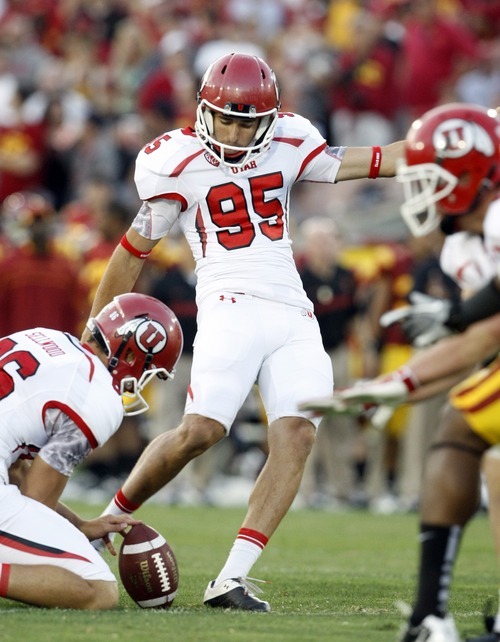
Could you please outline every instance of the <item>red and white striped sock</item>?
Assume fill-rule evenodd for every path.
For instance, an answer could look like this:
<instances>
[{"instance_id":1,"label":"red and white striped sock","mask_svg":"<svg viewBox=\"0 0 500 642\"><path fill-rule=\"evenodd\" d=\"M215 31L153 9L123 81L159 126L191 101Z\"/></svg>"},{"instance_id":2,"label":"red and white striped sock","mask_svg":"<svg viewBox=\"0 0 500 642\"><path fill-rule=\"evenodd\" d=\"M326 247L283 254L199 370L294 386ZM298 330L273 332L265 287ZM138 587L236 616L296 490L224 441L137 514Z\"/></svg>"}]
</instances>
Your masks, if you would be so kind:
<instances>
[{"instance_id":1,"label":"red and white striped sock","mask_svg":"<svg viewBox=\"0 0 500 642\"><path fill-rule=\"evenodd\" d=\"M268 537L257 531L246 528L241 528L232 547L226 562L215 582L217 584L225 579L242 577L240 578L245 578L265 547L268 541Z\"/></svg>"},{"instance_id":2,"label":"red and white striped sock","mask_svg":"<svg viewBox=\"0 0 500 642\"><path fill-rule=\"evenodd\" d=\"M0 565L0 597L7 597L8 585L11 568L11 564L4 563Z\"/></svg>"},{"instance_id":3,"label":"red and white striped sock","mask_svg":"<svg viewBox=\"0 0 500 642\"><path fill-rule=\"evenodd\" d=\"M105 515L112 515L131 514L137 510L142 504L135 504L128 500L120 488L115 495L102 514Z\"/></svg>"}]
</instances>

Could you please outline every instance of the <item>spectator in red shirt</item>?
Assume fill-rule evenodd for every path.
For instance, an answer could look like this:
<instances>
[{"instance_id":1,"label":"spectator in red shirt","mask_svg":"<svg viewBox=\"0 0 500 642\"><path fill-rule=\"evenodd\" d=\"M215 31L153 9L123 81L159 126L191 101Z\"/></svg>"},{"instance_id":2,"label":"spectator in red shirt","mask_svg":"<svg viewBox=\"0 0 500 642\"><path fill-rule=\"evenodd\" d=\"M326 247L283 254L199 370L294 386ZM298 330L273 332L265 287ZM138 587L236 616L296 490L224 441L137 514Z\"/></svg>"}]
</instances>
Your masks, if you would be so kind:
<instances>
[{"instance_id":1,"label":"spectator in red shirt","mask_svg":"<svg viewBox=\"0 0 500 642\"><path fill-rule=\"evenodd\" d=\"M45 152L45 148L43 127L39 124L32 124L25 122L21 114L21 108L23 101L23 92L19 87L13 99L13 110L9 122L0 123L0 203L12 193L24 190L36 189L42 183L42 165Z\"/></svg>"},{"instance_id":2,"label":"spectator in red shirt","mask_svg":"<svg viewBox=\"0 0 500 642\"><path fill-rule=\"evenodd\" d=\"M336 78L332 86L332 119L331 126L335 143L343 145L382 145L396 139L394 123L398 108L398 90L396 80L401 48L400 42L386 33L384 19L367 11L359 11L353 19L355 36L350 47L342 51L339 56Z\"/></svg>"},{"instance_id":3,"label":"spectator in red shirt","mask_svg":"<svg viewBox=\"0 0 500 642\"><path fill-rule=\"evenodd\" d=\"M457 19L447 18L438 11L437 0L413 0L407 3L407 16L404 24L406 29L403 41L403 68L401 76L401 84L402 100L406 108L408 121L412 121L426 111L453 96L453 89L457 79L460 74L487 59L489 55L486 45L476 38L474 32Z\"/></svg>"},{"instance_id":4,"label":"spectator in red shirt","mask_svg":"<svg viewBox=\"0 0 500 642\"><path fill-rule=\"evenodd\" d=\"M85 300L80 287L76 266L56 250L53 243L55 212L46 198L33 192L17 192L9 196L2 205L2 226L12 246L6 257L0 263L0 311L0 336L38 325L68 332L75 335L81 332L86 310Z\"/></svg>"}]
</instances>

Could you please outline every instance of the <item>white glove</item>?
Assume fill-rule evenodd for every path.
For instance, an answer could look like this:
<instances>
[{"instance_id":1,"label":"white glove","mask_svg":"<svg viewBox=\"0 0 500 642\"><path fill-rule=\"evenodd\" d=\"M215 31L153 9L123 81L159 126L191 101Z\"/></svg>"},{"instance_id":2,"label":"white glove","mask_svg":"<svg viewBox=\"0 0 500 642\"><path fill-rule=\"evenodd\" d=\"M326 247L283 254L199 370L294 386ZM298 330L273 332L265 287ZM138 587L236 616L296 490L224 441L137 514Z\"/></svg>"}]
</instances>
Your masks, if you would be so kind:
<instances>
[{"instance_id":1,"label":"white glove","mask_svg":"<svg viewBox=\"0 0 500 642\"><path fill-rule=\"evenodd\" d=\"M353 387L342 390L337 393L338 398L345 404L366 404L396 406L402 404L407 400L409 392L408 388L402 380L382 380L378 379L367 382L363 382Z\"/></svg>"},{"instance_id":2,"label":"white glove","mask_svg":"<svg viewBox=\"0 0 500 642\"><path fill-rule=\"evenodd\" d=\"M335 392L333 396L326 398L315 399L302 403L299 409L318 412L325 414L344 414L359 415L367 412L370 406L396 407L407 401L410 393L420 386L414 373L407 367L403 367L385 377L367 381L361 381L353 386Z\"/></svg>"},{"instance_id":3,"label":"white glove","mask_svg":"<svg viewBox=\"0 0 500 642\"><path fill-rule=\"evenodd\" d=\"M452 334L452 330L445 325L450 317L452 306L451 301L438 299L416 291L410 294L411 305L387 312L380 317L380 326L386 327L395 323L400 323L409 341L416 347L422 348L428 346L445 337Z\"/></svg>"},{"instance_id":4,"label":"white glove","mask_svg":"<svg viewBox=\"0 0 500 642\"><path fill-rule=\"evenodd\" d=\"M336 392L331 397L317 398L299 404L299 410L304 411L312 411L316 413L331 415L340 415L357 416L362 414L366 409L364 404L361 404L346 402L341 398L340 393Z\"/></svg>"}]
</instances>

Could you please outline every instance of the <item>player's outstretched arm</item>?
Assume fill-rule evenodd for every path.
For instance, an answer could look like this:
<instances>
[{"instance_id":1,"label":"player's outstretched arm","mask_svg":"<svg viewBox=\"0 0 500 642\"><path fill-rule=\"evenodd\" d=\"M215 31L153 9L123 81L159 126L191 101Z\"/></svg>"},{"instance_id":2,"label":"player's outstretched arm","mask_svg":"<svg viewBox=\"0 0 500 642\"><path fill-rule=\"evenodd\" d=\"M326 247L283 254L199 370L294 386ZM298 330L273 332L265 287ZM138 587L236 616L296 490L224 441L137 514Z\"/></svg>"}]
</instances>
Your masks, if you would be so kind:
<instances>
[{"instance_id":1,"label":"player's outstretched arm","mask_svg":"<svg viewBox=\"0 0 500 642\"><path fill-rule=\"evenodd\" d=\"M382 377L367 381L361 381L357 385L336 392L331 398L312 399L300 405L300 409L329 414L348 414L352 407L356 411L363 408L363 404L398 406L403 403L421 401L448 389L469 374L476 364L496 353L500 347L500 312L492 317L474 324L463 334L451 336L413 356L404 367Z\"/></svg>"},{"instance_id":2,"label":"player's outstretched arm","mask_svg":"<svg viewBox=\"0 0 500 642\"><path fill-rule=\"evenodd\" d=\"M347 147L340 167L337 176L337 181L349 180L363 178L390 177L395 176L398 158L404 158L404 149L405 141L398 141L382 147Z\"/></svg>"},{"instance_id":3,"label":"player's outstretched arm","mask_svg":"<svg viewBox=\"0 0 500 642\"><path fill-rule=\"evenodd\" d=\"M458 373L468 372L478 363L491 357L500 347L500 312L493 316L473 324L462 335L454 335L443 339L433 346L413 356L408 363L409 366L422 384L431 382Z\"/></svg>"}]
</instances>

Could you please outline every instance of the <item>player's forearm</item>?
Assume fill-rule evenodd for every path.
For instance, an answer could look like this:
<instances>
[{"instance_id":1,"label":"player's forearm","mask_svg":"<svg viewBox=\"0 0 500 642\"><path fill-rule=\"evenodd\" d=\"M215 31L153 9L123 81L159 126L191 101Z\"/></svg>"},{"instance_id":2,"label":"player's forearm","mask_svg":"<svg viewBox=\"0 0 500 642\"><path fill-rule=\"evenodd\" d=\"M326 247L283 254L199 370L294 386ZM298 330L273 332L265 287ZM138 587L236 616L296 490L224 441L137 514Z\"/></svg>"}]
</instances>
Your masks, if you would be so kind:
<instances>
[{"instance_id":1,"label":"player's forearm","mask_svg":"<svg viewBox=\"0 0 500 642\"><path fill-rule=\"evenodd\" d=\"M460 371L451 376L446 376L429 383L422 385L413 392L410 393L408 397L408 402L413 403L429 399L443 392L449 391L452 387L465 379L471 372L470 368L465 370Z\"/></svg>"},{"instance_id":2,"label":"player's forearm","mask_svg":"<svg viewBox=\"0 0 500 642\"><path fill-rule=\"evenodd\" d=\"M56 507L56 512L63 517L69 521L75 526L80 530L83 523L85 521L80 517L66 505L60 502L59 501Z\"/></svg>"},{"instance_id":3,"label":"player's forearm","mask_svg":"<svg viewBox=\"0 0 500 642\"><path fill-rule=\"evenodd\" d=\"M349 180L362 178L389 177L395 176L398 159L404 157L404 141L398 141L379 148L373 147L347 147L337 176L337 181ZM380 158L377 157L380 151Z\"/></svg>"},{"instance_id":4,"label":"player's forearm","mask_svg":"<svg viewBox=\"0 0 500 642\"><path fill-rule=\"evenodd\" d=\"M113 254L109 262L99 285L94 299L90 316L92 317L98 314L105 305L111 301L117 295L132 291L135 284L144 264L144 260L136 257L131 254L120 245L118 245Z\"/></svg>"},{"instance_id":5,"label":"player's forearm","mask_svg":"<svg viewBox=\"0 0 500 642\"><path fill-rule=\"evenodd\" d=\"M408 365L422 385L427 384L446 377L451 377L458 373L463 373L473 368L476 364L492 355L500 347L500 313L481 322L476 323L461 335L455 335L444 339L430 348L418 353L409 361Z\"/></svg>"}]
</instances>

